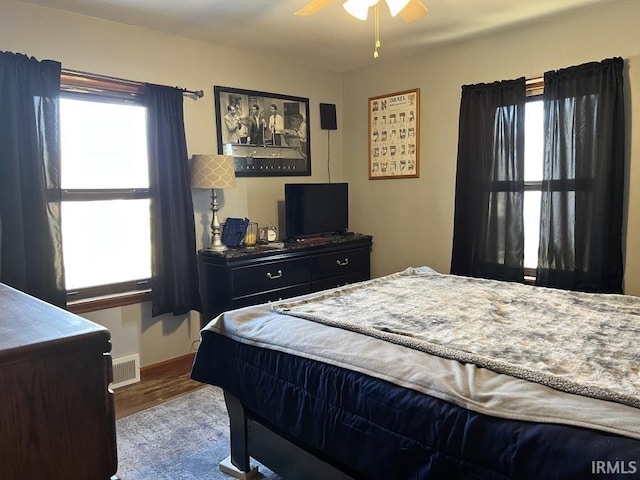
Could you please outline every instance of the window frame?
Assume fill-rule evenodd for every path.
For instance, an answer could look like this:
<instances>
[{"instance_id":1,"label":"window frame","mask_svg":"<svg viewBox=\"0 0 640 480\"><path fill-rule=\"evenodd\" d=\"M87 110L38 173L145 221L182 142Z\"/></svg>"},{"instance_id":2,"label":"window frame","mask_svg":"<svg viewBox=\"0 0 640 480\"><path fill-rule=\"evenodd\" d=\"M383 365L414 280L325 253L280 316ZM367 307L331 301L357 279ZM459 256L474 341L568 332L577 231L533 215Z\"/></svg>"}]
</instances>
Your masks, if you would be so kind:
<instances>
[{"instance_id":1,"label":"window frame","mask_svg":"<svg viewBox=\"0 0 640 480\"><path fill-rule=\"evenodd\" d=\"M64 71L61 76L61 98L72 98L103 103L110 103L144 105L144 86L140 83L74 71ZM142 278L129 281L75 289L67 289L67 309L75 313L83 313L102 309L139 303L150 300L151 294L151 278ZM152 198L150 188L125 189L119 188L113 189L61 189L61 202L72 201L121 200Z\"/></svg>"}]
</instances>

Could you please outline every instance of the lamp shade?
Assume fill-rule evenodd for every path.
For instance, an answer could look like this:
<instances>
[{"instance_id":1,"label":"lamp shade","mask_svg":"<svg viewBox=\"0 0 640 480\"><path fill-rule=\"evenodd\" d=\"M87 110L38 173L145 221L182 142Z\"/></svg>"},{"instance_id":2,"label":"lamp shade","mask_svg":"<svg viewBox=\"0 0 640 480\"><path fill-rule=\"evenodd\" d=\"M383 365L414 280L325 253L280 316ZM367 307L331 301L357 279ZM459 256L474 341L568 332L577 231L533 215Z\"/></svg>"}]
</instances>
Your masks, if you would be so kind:
<instances>
[{"instance_id":1,"label":"lamp shade","mask_svg":"<svg viewBox=\"0 0 640 480\"><path fill-rule=\"evenodd\" d=\"M377 4L380 0L347 0L343 5L344 9L353 16L361 20L367 20L368 12L369 7ZM394 17L404 9L408 4L410 0L384 0L389 8L392 17Z\"/></svg>"},{"instance_id":2,"label":"lamp shade","mask_svg":"<svg viewBox=\"0 0 640 480\"><path fill-rule=\"evenodd\" d=\"M406 7L409 2L409 0L385 0L389 8L392 17L394 17L399 13Z\"/></svg>"},{"instance_id":3,"label":"lamp shade","mask_svg":"<svg viewBox=\"0 0 640 480\"><path fill-rule=\"evenodd\" d=\"M368 11L369 7L376 4L380 0L347 0L343 5L343 7L348 13L357 18L361 20L366 20L368 15Z\"/></svg>"},{"instance_id":4,"label":"lamp shade","mask_svg":"<svg viewBox=\"0 0 640 480\"><path fill-rule=\"evenodd\" d=\"M222 189L235 188L236 186L233 157L228 155L215 155L197 154L193 156L192 173L191 177L192 181L191 186L195 188Z\"/></svg>"}]
</instances>

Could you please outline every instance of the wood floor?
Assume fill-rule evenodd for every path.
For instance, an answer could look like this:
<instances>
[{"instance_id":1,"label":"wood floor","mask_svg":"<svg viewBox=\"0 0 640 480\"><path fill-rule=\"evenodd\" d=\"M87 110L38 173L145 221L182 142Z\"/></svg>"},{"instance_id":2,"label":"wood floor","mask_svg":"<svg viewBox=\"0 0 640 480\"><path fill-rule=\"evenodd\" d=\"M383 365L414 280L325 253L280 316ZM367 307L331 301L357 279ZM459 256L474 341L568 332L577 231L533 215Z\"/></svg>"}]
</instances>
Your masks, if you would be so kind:
<instances>
[{"instance_id":1,"label":"wood floor","mask_svg":"<svg viewBox=\"0 0 640 480\"><path fill-rule=\"evenodd\" d=\"M190 379L190 373L194 354L189 354L169 361L141 368L141 382L115 389L115 402L116 420L167 401L172 398L188 393L204 386L204 384Z\"/></svg>"}]
</instances>

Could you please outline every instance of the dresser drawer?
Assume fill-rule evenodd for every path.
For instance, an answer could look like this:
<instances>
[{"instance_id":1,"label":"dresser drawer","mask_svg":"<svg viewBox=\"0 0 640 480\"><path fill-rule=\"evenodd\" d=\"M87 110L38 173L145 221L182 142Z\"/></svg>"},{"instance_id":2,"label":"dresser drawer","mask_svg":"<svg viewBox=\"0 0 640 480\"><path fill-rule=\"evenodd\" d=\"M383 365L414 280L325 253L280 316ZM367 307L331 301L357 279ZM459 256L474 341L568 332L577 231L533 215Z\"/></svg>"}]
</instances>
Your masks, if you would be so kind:
<instances>
[{"instance_id":1,"label":"dresser drawer","mask_svg":"<svg viewBox=\"0 0 640 480\"><path fill-rule=\"evenodd\" d=\"M234 267L232 271L232 298L242 297L261 292L266 292L305 283L309 283L311 279L309 258L299 258L279 261L267 262L241 267Z\"/></svg>"},{"instance_id":2,"label":"dresser drawer","mask_svg":"<svg viewBox=\"0 0 640 480\"><path fill-rule=\"evenodd\" d=\"M230 305L230 309L240 308L242 307L259 304L273 302L305 294L311 293L311 287L309 283L306 283L295 286L274 290L264 293L263 292L243 297L235 298Z\"/></svg>"},{"instance_id":3,"label":"dresser drawer","mask_svg":"<svg viewBox=\"0 0 640 480\"><path fill-rule=\"evenodd\" d=\"M368 246L362 248L350 249L324 254L316 255L312 257L311 262L312 279L317 280L361 272L365 272L368 278L370 270L370 250Z\"/></svg>"},{"instance_id":4,"label":"dresser drawer","mask_svg":"<svg viewBox=\"0 0 640 480\"><path fill-rule=\"evenodd\" d=\"M359 272L333 277L313 281L311 285L311 291L316 292L333 288L347 285L371 279L368 271L366 272Z\"/></svg>"}]
</instances>

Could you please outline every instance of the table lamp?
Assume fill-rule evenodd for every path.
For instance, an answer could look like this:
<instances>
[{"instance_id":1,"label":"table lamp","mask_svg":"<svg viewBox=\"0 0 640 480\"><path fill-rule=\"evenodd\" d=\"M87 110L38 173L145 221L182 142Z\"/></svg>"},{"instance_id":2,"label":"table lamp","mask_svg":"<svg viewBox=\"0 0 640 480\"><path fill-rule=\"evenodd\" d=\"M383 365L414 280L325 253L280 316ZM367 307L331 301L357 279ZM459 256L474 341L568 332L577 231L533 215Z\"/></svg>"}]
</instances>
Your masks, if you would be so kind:
<instances>
[{"instance_id":1,"label":"table lamp","mask_svg":"<svg viewBox=\"0 0 640 480\"><path fill-rule=\"evenodd\" d=\"M216 189L236 188L233 157L228 155L215 155L197 154L193 155L192 174L192 188L206 188L212 190L211 199L212 199L211 208L213 212L213 216L211 224L211 244L205 248L205 250L217 252L223 252L228 248L221 242L221 229L217 214L218 208Z\"/></svg>"}]
</instances>

